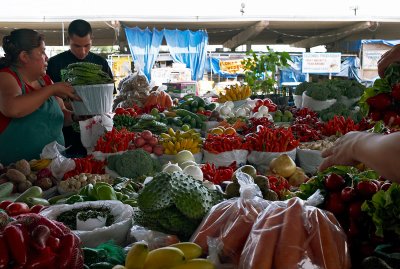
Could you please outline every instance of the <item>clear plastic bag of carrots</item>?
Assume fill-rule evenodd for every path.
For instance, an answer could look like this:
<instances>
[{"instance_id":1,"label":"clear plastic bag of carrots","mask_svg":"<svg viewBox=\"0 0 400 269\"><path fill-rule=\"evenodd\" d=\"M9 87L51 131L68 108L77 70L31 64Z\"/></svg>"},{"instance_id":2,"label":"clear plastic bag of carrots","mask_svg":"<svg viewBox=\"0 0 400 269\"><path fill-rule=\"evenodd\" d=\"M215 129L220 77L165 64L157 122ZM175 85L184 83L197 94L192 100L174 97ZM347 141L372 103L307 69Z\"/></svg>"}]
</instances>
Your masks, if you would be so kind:
<instances>
[{"instance_id":1,"label":"clear plastic bag of carrots","mask_svg":"<svg viewBox=\"0 0 400 269\"><path fill-rule=\"evenodd\" d=\"M214 206L203 220L199 227L193 235L190 241L194 242L200 245L205 253L203 254L209 254L208 239L213 238L218 244L218 257L222 263L238 265L242 251L251 230L260 212L267 208L270 202L263 199L261 192L257 185L253 181L252 177L244 173L238 172L237 175L238 181L241 186L240 190L241 196L237 198L233 198L222 202Z\"/></svg>"},{"instance_id":2,"label":"clear plastic bag of carrots","mask_svg":"<svg viewBox=\"0 0 400 269\"><path fill-rule=\"evenodd\" d=\"M273 202L262 212L259 215L250 232L245 245L241 254L239 266L240 269L307 269L350 269L351 265L345 233L332 213L320 209L313 206L306 205L304 201L298 198L292 198L285 201Z\"/></svg>"}]
</instances>

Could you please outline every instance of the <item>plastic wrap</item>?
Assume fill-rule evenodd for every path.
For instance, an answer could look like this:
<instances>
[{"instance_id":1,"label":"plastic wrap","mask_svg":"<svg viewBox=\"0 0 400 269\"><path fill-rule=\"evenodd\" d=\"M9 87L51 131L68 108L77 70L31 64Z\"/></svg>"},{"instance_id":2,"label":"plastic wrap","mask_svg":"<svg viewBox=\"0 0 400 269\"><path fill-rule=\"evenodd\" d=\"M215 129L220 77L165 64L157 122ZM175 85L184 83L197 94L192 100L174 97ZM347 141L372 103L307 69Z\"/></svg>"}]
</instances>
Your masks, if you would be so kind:
<instances>
[{"instance_id":1,"label":"plastic wrap","mask_svg":"<svg viewBox=\"0 0 400 269\"><path fill-rule=\"evenodd\" d=\"M269 169L269 165L272 159L276 158L283 154L287 154L294 162L296 159L296 147L295 149L285 152L267 152L253 151L248 155L247 159L250 164L254 165L257 170L261 173L266 173Z\"/></svg>"},{"instance_id":2,"label":"plastic wrap","mask_svg":"<svg viewBox=\"0 0 400 269\"><path fill-rule=\"evenodd\" d=\"M205 150L204 149L204 154L203 163L211 163L216 164L214 165L218 167L223 166L225 167L228 166L234 161L236 161L237 166L239 167L246 164L247 160L248 151L246 150L236 150L228 151L217 154L211 153Z\"/></svg>"},{"instance_id":3,"label":"plastic wrap","mask_svg":"<svg viewBox=\"0 0 400 269\"><path fill-rule=\"evenodd\" d=\"M307 107L315 111L320 111L330 107L331 106L336 103L337 100L335 99L330 99L323 101L316 100L310 97L305 93L307 92L303 92L303 98L302 107Z\"/></svg>"},{"instance_id":4,"label":"plastic wrap","mask_svg":"<svg viewBox=\"0 0 400 269\"><path fill-rule=\"evenodd\" d=\"M130 244L136 242L142 241L146 242L150 250L168 246L172 244L174 244L180 242L178 237L175 235L171 235L156 231L150 230L144 227L136 225L133 225L131 228L127 238L127 244Z\"/></svg>"},{"instance_id":5,"label":"plastic wrap","mask_svg":"<svg viewBox=\"0 0 400 269\"><path fill-rule=\"evenodd\" d=\"M241 196L237 198L233 198L222 202L214 206L203 220L199 227L193 235L190 241L197 243L202 247L204 254L208 254L208 240L215 237L218 245L218 255L222 263L238 264L242 250L252 227L260 212L269 205L269 201L264 200L260 190L251 177L245 173L239 172L237 174L238 181L241 186L240 191Z\"/></svg>"},{"instance_id":6,"label":"plastic wrap","mask_svg":"<svg viewBox=\"0 0 400 269\"><path fill-rule=\"evenodd\" d=\"M254 224L242 253L239 266L240 269L297 269L301 268L314 269L350 269L351 265L345 233L332 213L320 209L313 206L308 206L299 198L295 197L285 201L273 202L259 216L257 220Z\"/></svg>"}]
</instances>

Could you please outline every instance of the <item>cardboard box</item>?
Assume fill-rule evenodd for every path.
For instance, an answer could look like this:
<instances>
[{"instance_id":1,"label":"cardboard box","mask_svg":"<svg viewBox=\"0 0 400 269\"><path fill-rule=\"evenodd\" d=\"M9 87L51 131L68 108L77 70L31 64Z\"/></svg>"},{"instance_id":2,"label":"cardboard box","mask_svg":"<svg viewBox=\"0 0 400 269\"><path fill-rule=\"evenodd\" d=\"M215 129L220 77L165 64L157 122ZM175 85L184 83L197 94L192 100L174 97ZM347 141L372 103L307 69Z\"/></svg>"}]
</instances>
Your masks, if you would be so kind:
<instances>
[{"instance_id":1,"label":"cardboard box","mask_svg":"<svg viewBox=\"0 0 400 269\"><path fill-rule=\"evenodd\" d=\"M173 99L174 98L181 98L189 94L197 94L197 82L195 81L190 81L186 82L166 83L162 84L167 86L167 91Z\"/></svg>"}]
</instances>

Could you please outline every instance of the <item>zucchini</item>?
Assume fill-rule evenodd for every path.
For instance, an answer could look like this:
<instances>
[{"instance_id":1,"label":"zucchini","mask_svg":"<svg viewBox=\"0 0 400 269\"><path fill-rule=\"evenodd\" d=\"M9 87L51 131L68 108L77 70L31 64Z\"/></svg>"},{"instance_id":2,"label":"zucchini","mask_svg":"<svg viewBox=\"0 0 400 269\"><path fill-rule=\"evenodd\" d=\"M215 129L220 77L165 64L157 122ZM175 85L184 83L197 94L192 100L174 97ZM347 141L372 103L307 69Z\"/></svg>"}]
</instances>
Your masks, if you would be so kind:
<instances>
[{"instance_id":1,"label":"zucchini","mask_svg":"<svg viewBox=\"0 0 400 269\"><path fill-rule=\"evenodd\" d=\"M6 182L0 185L0 198L8 196L10 196L13 190L14 186L14 184L10 182Z\"/></svg>"},{"instance_id":2,"label":"zucchini","mask_svg":"<svg viewBox=\"0 0 400 269\"><path fill-rule=\"evenodd\" d=\"M181 117L182 118L183 118L189 115L190 117L195 119L196 121L197 122L202 123L203 121L198 115L189 111L181 109L177 109L175 110L177 114L177 115Z\"/></svg>"},{"instance_id":3,"label":"zucchini","mask_svg":"<svg viewBox=\"0 0 400 269\"><path fill-rule=\"evenodd\" d=\"M32 197L28 197L26 200L26 203L30 206L39 205L48 206L50 205L49 201L43 198Z\"/></svg>"},{"instance_id":4,"label":"zucchini","mask_svg":"<svg viewBox=\"0 0 400 269\"><path fill-rule=\"evenodd\" d=\"M37 186L33 186L31 187L17 197L16 202L26 202L27 198L31 197L38 198L42 198L42 196L43 192L41 188Z\"/></svg>"}]
</instances>

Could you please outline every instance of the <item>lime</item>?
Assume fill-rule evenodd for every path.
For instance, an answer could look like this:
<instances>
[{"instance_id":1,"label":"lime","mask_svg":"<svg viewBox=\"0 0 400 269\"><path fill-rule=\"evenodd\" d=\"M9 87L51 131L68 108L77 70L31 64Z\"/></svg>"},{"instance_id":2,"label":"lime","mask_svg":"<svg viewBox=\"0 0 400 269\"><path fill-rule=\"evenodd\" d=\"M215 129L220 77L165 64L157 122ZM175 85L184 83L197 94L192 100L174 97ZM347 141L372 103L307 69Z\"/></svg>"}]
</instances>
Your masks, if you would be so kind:
<instances>
[{"instance_id":1,"label":"lime","mask_svg":"<svg viewBox=\"0 0 400 269\"><path fill-rule=\"evenodd\" d=\"M184 131L186 131L190 130L190 126L187 124L183 124L185 125L182 125L181 129Z\"/></svg>"}]
</instances>

